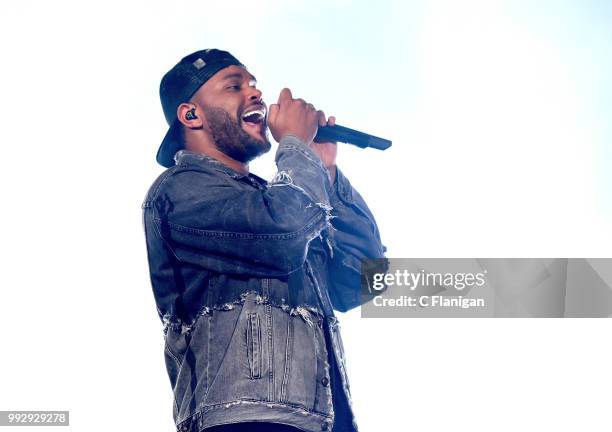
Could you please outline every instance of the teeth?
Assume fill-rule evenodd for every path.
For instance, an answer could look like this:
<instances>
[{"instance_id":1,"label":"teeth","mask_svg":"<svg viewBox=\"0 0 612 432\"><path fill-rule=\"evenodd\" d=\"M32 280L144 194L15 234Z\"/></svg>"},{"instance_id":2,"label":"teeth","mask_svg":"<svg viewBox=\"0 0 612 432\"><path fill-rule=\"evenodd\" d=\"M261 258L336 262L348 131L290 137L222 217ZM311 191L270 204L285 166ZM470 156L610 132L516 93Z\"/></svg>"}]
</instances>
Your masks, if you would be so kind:
<instances>
[{"instance_id":1,"label":"teeth","mask_svg":"<svg viewBox=\"0 0 612 432\"><path fill-rule=\"evenodd\" d=\"M244 113L242 118L244 119L250 116L255 114L258 115L259 118L264 118L266 113L265 109L261 108L261 109L252 110L245 113Z\"/></svg>"}]
</instances>

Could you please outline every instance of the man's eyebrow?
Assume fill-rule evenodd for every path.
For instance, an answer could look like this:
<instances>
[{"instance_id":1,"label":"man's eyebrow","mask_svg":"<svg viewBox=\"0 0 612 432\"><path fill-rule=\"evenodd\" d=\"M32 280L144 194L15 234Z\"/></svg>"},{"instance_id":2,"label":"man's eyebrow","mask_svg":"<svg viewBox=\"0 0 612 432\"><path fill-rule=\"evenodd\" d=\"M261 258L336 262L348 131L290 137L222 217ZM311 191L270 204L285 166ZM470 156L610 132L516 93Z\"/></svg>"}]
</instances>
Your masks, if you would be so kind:
<instances>
[{"instance_id":1,"label":"man's eyebrow","mask_svg":"<svg viewBox=\"0 0 612 432\"><path fill-rule=\"evenodd\" d=\"M222 79L224 80L236 78L244 78L244 75L240 73L231 73L227 75L225 75ZM249 80L256 81L257 83L257 79L254 76L249 74Z\"/></svg>"}]
</instances>

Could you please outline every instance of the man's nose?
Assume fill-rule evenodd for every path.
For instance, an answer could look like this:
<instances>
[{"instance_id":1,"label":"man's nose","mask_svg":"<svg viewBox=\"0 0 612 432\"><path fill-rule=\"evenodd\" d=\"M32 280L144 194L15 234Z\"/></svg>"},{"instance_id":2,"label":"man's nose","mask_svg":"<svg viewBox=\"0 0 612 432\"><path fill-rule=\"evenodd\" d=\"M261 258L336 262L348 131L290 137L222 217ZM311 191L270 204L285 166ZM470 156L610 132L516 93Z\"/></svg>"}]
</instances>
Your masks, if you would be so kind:
<instances>
[{"instance_id":1,"label":"man's nose","mask_svg":"<svg viewBox=\"0 0 612 432\"><path fill-rule=\"evenodd\" d=\"M262 92L258 89L254 87L250 87L248 97L249 101L261 101L262 97Z\"/></svg>"}]
</instances>

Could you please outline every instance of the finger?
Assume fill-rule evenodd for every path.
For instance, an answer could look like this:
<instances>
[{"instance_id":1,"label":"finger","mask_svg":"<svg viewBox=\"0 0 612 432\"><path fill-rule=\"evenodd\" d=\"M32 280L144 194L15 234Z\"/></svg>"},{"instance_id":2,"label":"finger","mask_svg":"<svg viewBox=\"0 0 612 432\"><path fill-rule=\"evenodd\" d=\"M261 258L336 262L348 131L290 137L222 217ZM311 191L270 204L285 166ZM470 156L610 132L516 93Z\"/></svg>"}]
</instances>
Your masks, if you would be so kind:
<instances>
[{"instance_id":1,"label":"finger","mask_svg":"<svg viewBox=\"0 0 612 432\"><path fill-rule=\"evenodd\" d=\"M278 104L281 105L282 105L283 102L286 102L292 99L292 95L290 89L286 88L283 88L280 93L279 95Z\"/></svg>"},{"instance_id":2,"label":"finger","mask_svg":"<svg viewBox=\"0 0 612 432\"><path fill-rule=\"evenodd\" d=\"M334 126L335 124L336 119L335 116L330 116L328 119L328 125L330 126Z\"/></svg>"},{"instance_id":3,"label":"finger","mask_svg":"<svg viewBox=\"0 0 612 432\"><path fill-rule=\"evenodd\" d=\"M271 123L274 124L279 111L279 105L277 104L271 104L268 109L268 114L267 121L269 125Z\"/></svg>"},{"instance_id":4,"label":"finger","mask_svg":"<svg viewBox=\"0 0 612 432\"><path fill-rule=\"evenodd\" d=\"M319 126L326 126L327 123L326 120L324 112L322 110L318 110L320 111L317 111L318 117L318 122Z\"/></svg>"}]
</instances>

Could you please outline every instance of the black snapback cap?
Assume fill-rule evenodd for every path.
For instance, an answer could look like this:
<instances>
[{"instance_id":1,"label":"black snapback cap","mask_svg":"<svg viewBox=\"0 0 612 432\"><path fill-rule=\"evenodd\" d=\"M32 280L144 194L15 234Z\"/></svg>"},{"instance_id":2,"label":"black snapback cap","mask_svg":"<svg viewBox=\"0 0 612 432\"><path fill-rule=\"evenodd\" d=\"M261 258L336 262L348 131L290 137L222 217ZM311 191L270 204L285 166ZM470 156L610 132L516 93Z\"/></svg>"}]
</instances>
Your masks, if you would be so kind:
<instances>
[{"instance_id":1,"label":"black snapback cap","mask_svg":"<svg viewBox=\"0 0 612 432\"><path fill-rule=\"evenodd\" d=\"M183 140L180 134L180 122L176 116L178 107L181 103L188 102L192 95L207 81L220 70L232 65L245 66L228 52L216 49L206 49L187 55L169 71L162 78L160 86L160 97L163 111L167 122L170 127L163 140L157 152L156 160L161 166L168 167L173 166L175 153L183 147Z\"/></svg>"}]
</instances>

